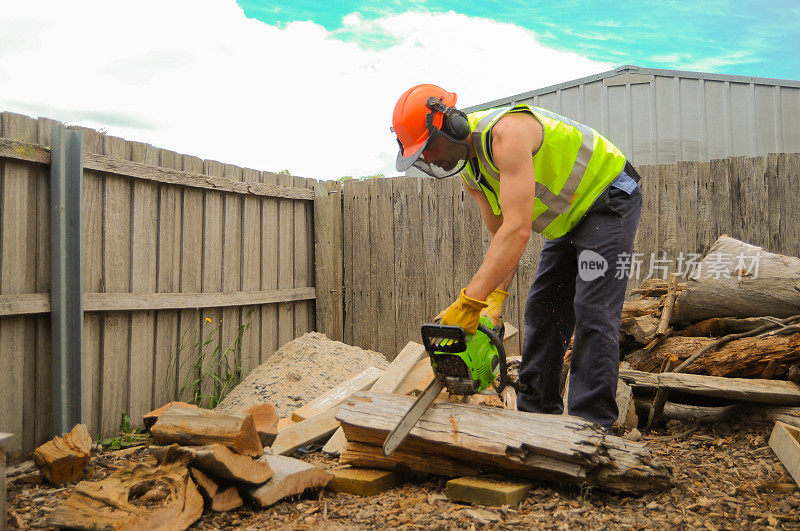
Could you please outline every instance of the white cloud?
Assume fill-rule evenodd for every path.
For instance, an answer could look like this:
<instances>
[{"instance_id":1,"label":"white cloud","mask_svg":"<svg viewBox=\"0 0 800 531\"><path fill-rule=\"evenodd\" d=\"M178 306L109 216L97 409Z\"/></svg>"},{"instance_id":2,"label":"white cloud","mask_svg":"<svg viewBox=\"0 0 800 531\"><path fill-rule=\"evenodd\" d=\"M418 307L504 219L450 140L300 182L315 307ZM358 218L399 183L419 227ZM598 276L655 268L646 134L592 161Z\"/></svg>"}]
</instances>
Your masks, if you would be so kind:
<instances>
[{"instance_id":1,"label":"white cloud","mask_svg":"<svg viewBox=\"0 0 800 531\"><path fill-rule=\"evenodd\" d=\"M393 174L396 143L388 129L395 100L410 85L431 81L459 94L460 106L472 105L606 70L612 66L544 47L537 42L535 34L518 26L452 13L437 14L414 12L366 20L354 12L343 19L343 28L333 33L310 21L297 21L280 28L247 18L233 0L142 0L133 4L88 0L80 2L32 1L9 3L0 14L0 108L108 130L112 134L193 155L265 170L290 169L295 175L322 178L379 173Z\"/></svg>"}]
</instances>

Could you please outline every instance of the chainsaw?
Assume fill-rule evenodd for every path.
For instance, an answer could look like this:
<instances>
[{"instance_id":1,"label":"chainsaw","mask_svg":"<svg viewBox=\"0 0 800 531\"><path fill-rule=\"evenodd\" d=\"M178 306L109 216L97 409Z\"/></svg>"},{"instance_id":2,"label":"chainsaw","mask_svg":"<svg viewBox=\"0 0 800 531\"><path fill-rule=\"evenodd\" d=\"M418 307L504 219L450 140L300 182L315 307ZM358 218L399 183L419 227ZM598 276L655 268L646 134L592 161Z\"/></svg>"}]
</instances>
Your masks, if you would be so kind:
<instances>
[{"instance_id":1,"label":"chainsaw","mask_svg":"<svg viewBox=\"0 0 800 531\"><path fill-rule=\"evenodd\" d=\"M438 324L426 324L422 326L421 333L424 346L429 356L434 375L434 379L422 393L388 436L383 445L384 456L390 456L402 442L444 388L452 395L492 394L485 392L493 385L498 396L509 383L506 356L502 341L504 334L504 328L502 323L493 328L491 320L485 316L480 318L478 328L475 334L467 335L462 327Z\"/></svg>"}]
</instances>

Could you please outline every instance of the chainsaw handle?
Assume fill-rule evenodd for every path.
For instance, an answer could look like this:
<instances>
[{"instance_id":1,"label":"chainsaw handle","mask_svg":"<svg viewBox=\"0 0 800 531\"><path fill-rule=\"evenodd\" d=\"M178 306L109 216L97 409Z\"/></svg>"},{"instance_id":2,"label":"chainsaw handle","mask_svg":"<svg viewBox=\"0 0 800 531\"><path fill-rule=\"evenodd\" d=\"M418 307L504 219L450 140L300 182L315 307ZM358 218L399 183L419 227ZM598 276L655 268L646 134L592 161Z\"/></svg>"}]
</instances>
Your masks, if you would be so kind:
<instances>
[{"instance_id":1,"label":"chainsaw handle","mask_svg":"<svg viewBox=\"0 0 800 531\"><path fill-rule=\"evenodd\" d=\"M498 351L500 367L500 382L496 389L498 396L506 386L510 384L510 380L508 376L506 352L502 341L496 332L502 331L504 328L499 327L494 330L479 322L478 326L478 330L485 334L496 347Z\"/></svg>"}]
</instances>

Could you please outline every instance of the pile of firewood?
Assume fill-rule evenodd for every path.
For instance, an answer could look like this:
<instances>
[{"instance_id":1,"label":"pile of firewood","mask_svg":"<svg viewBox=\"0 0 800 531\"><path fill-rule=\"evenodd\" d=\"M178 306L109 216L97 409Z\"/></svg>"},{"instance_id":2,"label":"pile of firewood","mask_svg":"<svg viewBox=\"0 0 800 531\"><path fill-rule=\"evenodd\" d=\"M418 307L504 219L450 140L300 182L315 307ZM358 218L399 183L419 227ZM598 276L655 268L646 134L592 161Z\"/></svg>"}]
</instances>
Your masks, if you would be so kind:
<instances>
[{"instance_id":1,"label":"pile of firewood","mask_svg":"<svg viewBox=\"0 0 800 531\"><path fill-rule=\"evenodd\" d=\"M156 444L148 448L156 460L157 466L141 463L132 463L100 481L84 481L77 485L75 493L48 517L48 525L72 528L186 528L201 516L204 506L215 511L226 511L241 506L244 498L261 507L269 506L286 497L301 493L307 488L324 487L333 476L326 470L290 457L276 456L265 453L260 434L252 413L222 413L185 405L170 405L145 417L145 425L157 418L150 430ZM278 420L271 405L260 405L257 409L262 413L271 409L273 420L267 423L274 425Z\"/></svg>"},{"instance_id":2,"label":"pile of firewood","mask_svg":"<svg viewBox=\"0 0 800 531\"><path fill-rule=\"evenodd\" d=\"M620 329L621 354L631 371L621 370L621 378L638 389L656 390L649 416L648 427L661 415L667 391L729 399L729 405L739 402L780 405L785 407L800 406L800 310L800 258L778 255L723 235L696 266L695 271L684 282L674 273L669 280L647 279L633 293L637 298L625 302ZM789 418L800 419L800 407L796 415L790 411ZM643 373L665 373L655 379ZM787 420L785 410L781 420Z\"/></svg>"}]
</instances>

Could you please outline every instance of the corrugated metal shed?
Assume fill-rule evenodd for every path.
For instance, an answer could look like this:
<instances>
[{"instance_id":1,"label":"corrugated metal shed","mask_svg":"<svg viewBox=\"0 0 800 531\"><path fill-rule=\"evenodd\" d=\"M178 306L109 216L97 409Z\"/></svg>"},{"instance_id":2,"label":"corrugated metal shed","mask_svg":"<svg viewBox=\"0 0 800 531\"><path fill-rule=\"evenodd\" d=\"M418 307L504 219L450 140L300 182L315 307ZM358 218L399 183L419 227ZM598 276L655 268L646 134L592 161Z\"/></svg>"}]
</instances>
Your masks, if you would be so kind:
<instances>
[{"instance_id":1,"label":"corrugated metal shed","mask_svg":"<svg viewBox=\"0 0 800 531\"><path fill-rule=\"evenodd\" d=\"M630 64L614 70L477 105L462 110L469 112L514 103L526 103L545 108L591 126L616 144L634 164L671 163L681 160L704 161L738 155L754 156L777 152L800 152L800 81L642 68Z\"/></svg>"}]
</instances>

